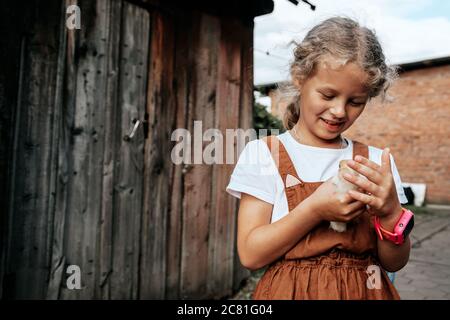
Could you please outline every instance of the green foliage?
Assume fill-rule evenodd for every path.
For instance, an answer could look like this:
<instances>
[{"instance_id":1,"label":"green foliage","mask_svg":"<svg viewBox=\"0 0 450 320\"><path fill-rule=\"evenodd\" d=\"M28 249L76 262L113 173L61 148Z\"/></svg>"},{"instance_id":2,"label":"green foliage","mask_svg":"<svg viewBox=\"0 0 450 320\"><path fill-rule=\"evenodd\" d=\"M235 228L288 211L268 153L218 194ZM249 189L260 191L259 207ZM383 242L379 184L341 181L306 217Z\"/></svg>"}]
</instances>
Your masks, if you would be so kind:
<instances>
[{"instance_id":1,"label":"green foliage","mask_svg":"<svg viewBox=\"0 0 450 320\"><path fill-rule=\"evenodd\" d=\"M253 126L257 133L259 129L267 129L270 136L270 129L278 129L281 133L285 131L282 121L267 111L265 106L255 102L253 110Z\"/></svg>"},{"instance_id":2,"label":"green foliage","mask_svg":"<svg viewBox=\"0 0 450 320\"><path fill-rule=\"evenodd\" d=\"M424 207L419 207L412 205L402 205L403 207L409 209L407 210L411 210L414 214L419 214L417 215L424 214L431 214L432 212L433 211L429 208L422 206Z\"/></svg>"}]
</instances>

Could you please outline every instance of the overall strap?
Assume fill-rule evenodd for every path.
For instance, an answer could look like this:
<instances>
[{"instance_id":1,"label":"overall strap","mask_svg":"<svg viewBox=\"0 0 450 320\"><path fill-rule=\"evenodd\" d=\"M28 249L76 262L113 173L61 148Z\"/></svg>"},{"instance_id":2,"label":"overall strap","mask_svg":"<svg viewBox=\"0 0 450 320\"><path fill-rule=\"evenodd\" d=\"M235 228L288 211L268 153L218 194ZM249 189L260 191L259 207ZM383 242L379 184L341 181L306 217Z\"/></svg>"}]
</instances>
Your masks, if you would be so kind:
<instances>
[{"instance_id":1,"label":"overall strap","mask_svg":"<svg viewBox=\"0 0 450 320\"><path fill-rule=\"evenodd\" d=\"M300 184L303 184L303 182L299 177L295 169L295 167L286 149L281 141L274 135L261 138L268 146L283 182L286 188Z\"/></svg>"},{"instance_id":2,"label":"overall strap","mask_svg":"<svg viewBox=\"0 0 450 320\"><path fill-rule=\"evenodd\" d=\"M369 153L368 146L364 144L357 141L353 140L353 154L352 159L354 159L356 155L359 155L369 159Z\"/></svg>"},{"instance_id":3,"label":"overall strap","mask_svg":"<svg viewBox=\"0 0 450 320\"><path fill-rule=\"evenodd\" d=\"M275 136L268 136L261 139L268 145L268 146L278 170L281 177L286 188L299 184L303 184L303 181L299 177L297 173L294 165L286 149L281 141ZM353 139L353 153L352 160L357 155L359 155L369 159L369 155L368 146Z\"/></svg>"}]
</instances>

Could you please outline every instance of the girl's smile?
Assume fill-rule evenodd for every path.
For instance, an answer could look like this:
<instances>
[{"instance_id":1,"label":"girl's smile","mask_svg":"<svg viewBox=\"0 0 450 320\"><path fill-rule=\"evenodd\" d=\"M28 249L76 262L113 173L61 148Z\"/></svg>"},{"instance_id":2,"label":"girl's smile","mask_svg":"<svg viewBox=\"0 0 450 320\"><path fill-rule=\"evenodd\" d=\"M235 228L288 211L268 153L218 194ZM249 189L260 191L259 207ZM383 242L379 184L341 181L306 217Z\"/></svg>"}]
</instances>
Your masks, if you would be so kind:
<instances>
[{"instance_id":1,"label":"girl's smile","mask_svg":"<svg viewBox=\"0 0 450 320\"><path fill-rule=\"evenodd\" d=\"M328 130L332 132L338 132L345 123L346 122L337 122L329 121L323 118L321 118L322 122L321 122L327 129Z\"/></svg>"}]
</instances>

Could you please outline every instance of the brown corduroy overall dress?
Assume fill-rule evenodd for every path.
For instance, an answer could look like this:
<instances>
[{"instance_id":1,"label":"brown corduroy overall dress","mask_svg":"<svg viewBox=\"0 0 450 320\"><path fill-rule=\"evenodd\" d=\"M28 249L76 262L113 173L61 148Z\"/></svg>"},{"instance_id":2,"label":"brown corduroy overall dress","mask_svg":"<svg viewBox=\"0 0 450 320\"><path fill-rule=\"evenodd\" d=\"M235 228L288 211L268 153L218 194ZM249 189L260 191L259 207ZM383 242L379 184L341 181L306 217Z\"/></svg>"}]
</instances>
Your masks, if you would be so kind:
<instances>
[{"instance_id":1,"label":"brown corduroy overall dress","mask_svg":"<svg viewBox=\"0 0 450 320\"><path fill-rule=\"evenodd\" d=\"M314 228L283 256L269 265L266 271L258 283L253 294L253 299L257 300L278 299L285 300L334 299L401 299L385 272L379 265L377 257L377 239L369 213L367 211L347 225L347 231L340 233L329 228L329 221L324 221ZM300 179L288 154L280 140L274 136L270 136L263 139L268 145L283 180L290 212L304 199L313 193L323 182L304 182ZM368 285L368 266L379 266L380 273L379 280L382 285L372 286ZM357 154L368 158L368 146L353 140L353 159ZM286 178L290 174L301 182L297 185L286 187Z\"/></svg>"}]
</instances>

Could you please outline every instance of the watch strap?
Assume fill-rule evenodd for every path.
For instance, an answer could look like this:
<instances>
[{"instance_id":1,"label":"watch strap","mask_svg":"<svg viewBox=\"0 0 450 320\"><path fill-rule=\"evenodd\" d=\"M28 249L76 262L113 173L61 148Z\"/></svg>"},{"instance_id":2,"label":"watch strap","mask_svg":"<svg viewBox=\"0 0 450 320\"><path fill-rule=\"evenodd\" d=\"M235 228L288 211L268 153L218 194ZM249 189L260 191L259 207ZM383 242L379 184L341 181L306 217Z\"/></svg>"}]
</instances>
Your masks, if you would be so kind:
<instances>
[{"instance_id":1,"label":"watch strap","mask_svg":"<svg viewBox=\"0 0 450 320\"><path fill-rule=\"evenodd\" d=\"M390 241L398 245L403 243L405 238L404 232L406 227L409 222L413 217L413 213L409 210L403 208L399 219L396 223L394 227L394 231L392 232L382 227L379 216L374 216L374 226L377 234L380 240L384 240L385 238Z\"/></svg>"}]
</instances>

